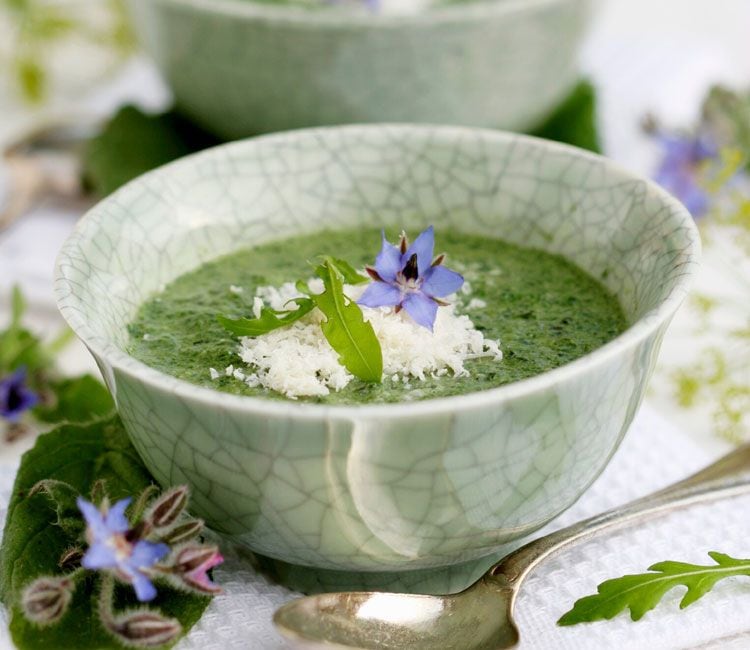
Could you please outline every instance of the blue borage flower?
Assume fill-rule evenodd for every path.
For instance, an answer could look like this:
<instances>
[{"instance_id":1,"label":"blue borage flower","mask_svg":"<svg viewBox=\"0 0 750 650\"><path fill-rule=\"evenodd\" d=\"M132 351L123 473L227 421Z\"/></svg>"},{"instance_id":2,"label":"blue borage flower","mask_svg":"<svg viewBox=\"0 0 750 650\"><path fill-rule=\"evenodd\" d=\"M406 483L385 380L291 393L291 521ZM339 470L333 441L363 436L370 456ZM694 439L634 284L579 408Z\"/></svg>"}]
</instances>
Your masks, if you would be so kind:
<instances>
[{"instance_id":1,"label":"blue borage flower","mask_svg":"<svg viewBox=\"0 0 750 650\"><path fill-rule=\"evenodd\" d=\"M131 500L130 498L122 499L109 508L100 509L79 496L77 504L85 519L87 525L86 534L89 547L81 561L83 567L89 569L104 569L112 571L125 581L133 585L138 600L144 602L152 600L156 595L156 590L149 577L150 569L170 552L169 546L163 543L156 543L145 540L130 540L130 524L124 513Z\"/></svg>"},{"instance_id":2,"label":"blue borage flower","mask_svg":"<svg viewBox=\"0 0 750 650\"><path fill-rule=\"evenodd\" d=\"M18 422L24 413L31 409L39 403L39 396L26 386L26 370L23 366L13 373L0 381L0 416L12 423Z\"/></svg>"},{"instance_id":3,"label":"blue borage flower","mask_svg":"<svg viewBox=\"0 0 750 650\"><path fill-rule=\"evenodd\" d=\"M705 133L689 134L673 134L658 131L655 135L663 151L663 157L653 179L683 203L695 218L702 216L708 211L711 199L709 192L702 185L702 173L706 164L717 159L720 150L712 137Z\"/></svg>"},{"instance_id":4,"label":"blue borage flower","mask_svg":"<svg viewBox=\"0 0 750 650\"><path fill-rule=\"evenodd\" d=\"M436 317L438 306L448 304L440 299L457 291L464 283L463 276L441 265L446 257L442 254L433 259L434 249L434 227L430 226L418 236L410 246L406 236L403 232L398 247L390 244L382 232L382 248L375 261L374 267L366 267L367 272L374 281L367 288L357 302L361 305L373 308L388 306L395 307L397 312L404 308L416 323L432 331Z\"/></svg>"}]
</instances>

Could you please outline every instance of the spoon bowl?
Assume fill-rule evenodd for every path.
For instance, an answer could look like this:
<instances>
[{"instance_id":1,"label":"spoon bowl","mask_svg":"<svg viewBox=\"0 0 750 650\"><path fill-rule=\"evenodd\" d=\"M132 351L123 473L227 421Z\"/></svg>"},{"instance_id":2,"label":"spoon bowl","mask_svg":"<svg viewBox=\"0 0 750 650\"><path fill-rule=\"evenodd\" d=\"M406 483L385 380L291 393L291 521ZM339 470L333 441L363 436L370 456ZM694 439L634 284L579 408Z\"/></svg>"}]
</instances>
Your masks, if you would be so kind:
<instances>
[{"instance_id":1,"label":"spoon bowl","mask_svg":"<svg viewBox=\"0 0 750 650\"><path fill-rule=\"evenodd\" d=\"M498 650L515 647L521 638L513 617L514 604L524 579L543 559L575 542L623 525L641 521L659 513L697 503L750 492L750 444L746 444L690 477L650 495L532 541L507 555L474 585L455 595L433 596L367 592L331 593L297 599L281 607L274 616L274 623L284 635L297 641L305 641L313 647L335 648L435 650Z\"/></svg>"},{"instance_id":2,"label":"spoon bowl","mask_svg":"<svg viewBox=\"0 0 750 650\"><path fill-rule=\"evenodd\" d=\"M512 594L512 587L500 576L487 575L469 589L454 595L442 597L371 592L340 594L322 594L296 600L280 609L274 619L275 624L290 638L308 643L308 647L342 648L433 650L437 648L460 648L464 650L493 650L499 648L513 647L518 641L518 631L512 620L505 617Z\"/></svg>"}]
</instances>

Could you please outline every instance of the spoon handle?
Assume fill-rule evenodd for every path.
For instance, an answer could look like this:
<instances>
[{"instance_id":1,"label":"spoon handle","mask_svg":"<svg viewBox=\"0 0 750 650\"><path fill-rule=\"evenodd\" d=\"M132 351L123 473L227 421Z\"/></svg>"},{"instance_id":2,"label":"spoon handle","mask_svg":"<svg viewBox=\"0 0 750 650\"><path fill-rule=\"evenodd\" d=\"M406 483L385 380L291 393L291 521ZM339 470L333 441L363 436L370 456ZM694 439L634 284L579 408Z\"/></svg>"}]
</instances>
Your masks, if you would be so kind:
<instances>
[{"instance_id":1,"label":"spoon handle","mask_svg":"<svg viewBox=\"0 0 750 650\"><path fill-rule=\"evenodd\" d=\"M713 464L682 480L656 492L532 541L508 555L489 571L493 575L503 574L510 583L518 582L543 559L575 542L592 537L598 533L650 518L655 515L694 504L750 492L750 444L745 444L721 458Z\"/></svg>"}]
</instances>

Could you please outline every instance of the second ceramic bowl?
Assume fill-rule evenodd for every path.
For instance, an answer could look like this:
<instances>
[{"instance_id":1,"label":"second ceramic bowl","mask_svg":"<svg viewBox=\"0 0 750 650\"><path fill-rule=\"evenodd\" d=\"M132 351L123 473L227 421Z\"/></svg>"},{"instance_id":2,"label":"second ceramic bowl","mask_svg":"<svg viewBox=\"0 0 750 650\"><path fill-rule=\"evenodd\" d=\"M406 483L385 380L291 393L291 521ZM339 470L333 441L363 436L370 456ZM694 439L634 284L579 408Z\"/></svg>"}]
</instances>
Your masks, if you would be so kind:
<instances>
[{"instance_id":1,"label":"second ceramic bowl","mask_svg":"<svg viewBox=\"0 0 750 650\"><path fill-rule=\"evenodd\" d=\"M165 76L182 111L218 135L230 139L301 127L368 122L410 122L456 124L522 131L534 127L561 101L577 80L577 52L589 18L591 0L468 0L413 16L372 16L328 8L313 10L276 3L247 0L130 0L138 33Z\"/></svg>"}]
</instances>

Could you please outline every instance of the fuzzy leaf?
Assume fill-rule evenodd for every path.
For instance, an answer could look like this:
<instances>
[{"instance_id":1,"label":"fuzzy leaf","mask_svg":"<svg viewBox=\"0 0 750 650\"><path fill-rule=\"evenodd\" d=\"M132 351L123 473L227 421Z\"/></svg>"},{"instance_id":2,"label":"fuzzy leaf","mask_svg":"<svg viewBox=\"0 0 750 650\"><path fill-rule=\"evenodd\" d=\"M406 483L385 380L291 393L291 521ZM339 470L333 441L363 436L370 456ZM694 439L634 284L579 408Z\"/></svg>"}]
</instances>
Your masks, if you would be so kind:
<instances>
[{"instance_id":1,"label":"fuzzy leaf","mask_svg":"<svg viewBox=\"0 0 750 650\"><path fill-rule=\"evenodd\" d=\"M69 513L73 505L64 502L76 492L88 497L96 480L105 480L108 494L113 500L136 495L151 483L152 479L127 437L119 418L114 417L84 425L66 425L39 437L35 447L24 455L15 483L6 521L0 558L0 598L9 608L11 636L19 650L96 650L123 647L104 631L94 613L99 576L90 572L78 585L68 611L57 625L41 628L27 621L21 613L18 605L22 589L38 576L59 574L58 561L65 550L79 543L79 538L57 525L60 508ZM163 615L179 619L186 631L198 620L209 602L207 598L178 591L158 582L158 596L152 603ZM122 585L116 591L117 610L138 605L130 586ZM49 491L39 490L32 496L27 496L31 488L44 478L69 484L71 488L59 489L61 484L51 483L54 498L50 498Z\"/></svg>"},{"instance_id":2,"label":"fuzzy leaf","mask_svg":"<svg viewBox=\"0 0 750 650\"><path fill-rule=\"evenodd\" d=\"M750 560L733 558L727 555L709 551L709 555L717 564L707 566L671 561L666 561L655 564L648 569L649 573L630 575L605 581L598 586L598 593L577 600L572 609L559 619L558 624L563 626L612 618L628 608L633 621L637 621L646 613L656 607L665 594L675 587L684 586L688 589L680 603L681 609L690 605L710 591L719 580L734 576L750 576Z\"/></svg>"},{"instance_id":3,"label":"fuzzy leaf","mask_svg":"<svg viewBox=\"0 0 750 650\"><path fill-rule=\"evenodd\" d=\"M540 137L581 147L597 153L602 153L597 122L597 102L595 89L589 81L581 81L542 124L538 125L530 134Z\"/></svg>"},{"instance_id":4,"label":"fuzzy leaf","mask_svg":"<svg viewBox=\"0 0 750 650\"><path fill-rule=\"evenodd\" d=\"M218 143L215 138L174 112L153 115L145 113L133 106L125 106L119 110L100 134L89 141L83 154L83 175L86 183L98 196L106 196L130 180L148 171L185 155Z\"/></svg>"},{"instance_id":5,"label":"fuzzy leaf","mask_svg":"<svg viewBox=\"0 0 750 650\"><path fill-rule=\"evenodd\" d=\"M315 273L323 280L325 289L323 293L311 296L327 319L321 325L323 332L330 345L339 355L339 362L357 377L367 382L381 382L383 363L381 346L370 323L365 321L361 309L356 303L345 296L343 289L344 276L337 266L336 261L327 257L324 262L316 268Z\"/></svg>"},{"instance_id":6,"label":"fuzzy leaf","mask_svg":"<svg viewBox=\"0 0 750 650\"><path fill-rule=\"evenodd\" d=\"M109 393L102 383L90 375L84 375L79 377L60 380L52 383L50 387L56 398L56 403L49 407L42 406L35 409L34 414L36 418L44 422L52 423L73 422L84 422L108 415L114 411L114 403Z\"/></svg>"},{"instance_id":7,"label":"fuzzy leaf","mask_svg":"<svg viewBox=\"0 0 750 650\"><path fill-rule=\"evenodd\" d=\"M231 319L221 315L217 316L219 323L227 330L238 336L256 337L277 329L290 325L309 313L316 306L310 298L298 298L293 301L298 305L298 309L289 311L277 311L263 307L260 318L250 319L243 318L237 319Z\"/></svg>"}]
</instances>

